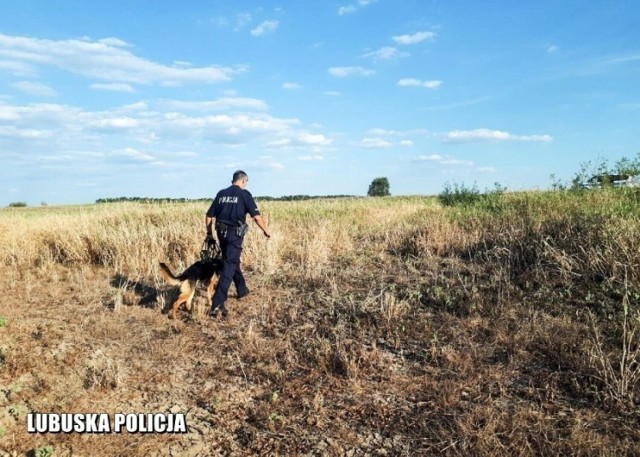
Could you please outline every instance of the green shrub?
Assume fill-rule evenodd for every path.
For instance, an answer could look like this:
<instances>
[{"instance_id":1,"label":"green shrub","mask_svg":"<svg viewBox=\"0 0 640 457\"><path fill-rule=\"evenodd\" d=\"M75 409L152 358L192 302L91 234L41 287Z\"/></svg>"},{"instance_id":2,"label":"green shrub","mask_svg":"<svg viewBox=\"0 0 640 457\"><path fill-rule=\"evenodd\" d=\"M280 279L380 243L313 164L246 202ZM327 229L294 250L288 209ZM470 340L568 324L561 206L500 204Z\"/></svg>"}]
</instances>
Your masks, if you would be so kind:
<instances>
[{"instance_id":1,"label":"green shrub","mask_svg":"<svg viewBox=\"0 0 640 457\"><path fill-rule=\"evenodd\" d=\"M455 206L459 205L466 206L477 203L481 198L481 194L475 183L472 187L468 187L464 184L451 183L445 183L444 190L438 195L438 199L443 206Z\"/></svg>"},{"instance_id":2,"label":"green shrub","mask_svg":"<svg viewBox=\"0 0 640 457\"><path fill-rule=\"evenodd\" d=\"M384 177L374 178L369 187L367 195L370 196L389 196L390 194L389 190L390 186L389 183L388 178Z\"/></svg>"},{"instance_id":3,"label":"green shrub","mask_svg":"<svg viewBox=\"0 0 640 457\"><path fill-rule=\"evenodd\" d=\"M455 184L446 183L443 191L439 194L438 199L443 206L476 206L482 209L488 210L492 212L499 211L502 204L502 195L506 192L507 188L496 182L493 190L486 190L482 194L474 183L473 187L468 187L464 184Z\"/></svg>"}]
</instances>

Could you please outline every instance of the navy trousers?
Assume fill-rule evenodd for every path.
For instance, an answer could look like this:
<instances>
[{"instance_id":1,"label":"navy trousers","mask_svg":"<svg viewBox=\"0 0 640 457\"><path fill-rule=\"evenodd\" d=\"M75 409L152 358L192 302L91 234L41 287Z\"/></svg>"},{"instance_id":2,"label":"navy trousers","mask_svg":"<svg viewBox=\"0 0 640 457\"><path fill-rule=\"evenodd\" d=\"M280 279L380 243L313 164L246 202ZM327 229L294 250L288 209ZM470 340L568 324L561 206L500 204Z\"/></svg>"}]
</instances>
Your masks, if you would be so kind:
<instances>
[{"instance_id":1,"label":"navy trousers","mask_svg":"<svg viewBox=\"0 0 640 457\"><path fill-rule=\"evenodd\" d=\"M216 287L212 302L212 309L218 308L224 304L227 299L230 286L233 281L239 295L247 291L247 286L244 277L240 268L240 258L242 250L243 237L238 235L235 228L230 227L225 230L217 230L217 235L219 240L224 262L223 269Z\"/></svg>"}]
</instances>

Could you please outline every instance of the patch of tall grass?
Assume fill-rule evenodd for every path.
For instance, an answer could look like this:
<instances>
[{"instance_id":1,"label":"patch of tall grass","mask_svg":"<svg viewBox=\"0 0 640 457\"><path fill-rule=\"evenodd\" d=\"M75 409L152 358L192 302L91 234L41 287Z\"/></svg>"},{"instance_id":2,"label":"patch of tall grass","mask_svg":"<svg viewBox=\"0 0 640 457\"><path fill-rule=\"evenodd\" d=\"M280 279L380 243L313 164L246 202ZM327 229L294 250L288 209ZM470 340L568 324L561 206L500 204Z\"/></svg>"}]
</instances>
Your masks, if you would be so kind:
<instances>
[{"instance_id":1,"label":"patch of tall grass","mask_svg":"<svg viewBox=\"0 0 640 457\"><path fill-rule=\"evenodd\" d=\"M629 279L634 286L640 281L638 250L640 246L640 192L636 189L600 189L580 192L565 191L513 193L493 191L477 200L474 192L458 192L463 199L443 203L442 198L413 197L319 200L295 202L263 202L260 206L273 234L272 240L264 240L258 229L249 230L243 261L248 269L267 274L282 272L314 278L327 274L337 267L342 269L384 262L387 255L418 259L440 256L452 256L487 264L501 264L511 280L524 273L539 279L558 278L584 279L620 285L622 266L626 268ZM196 260L204 237L204 214L207 205L199 203L142 205L133 202L81 207L12 208L0 210L0 265L16 267L46 267L51 264L90 265L146 275L153 274L159 261L166 261L179 268Z\"/></svg>"}]
</instances>

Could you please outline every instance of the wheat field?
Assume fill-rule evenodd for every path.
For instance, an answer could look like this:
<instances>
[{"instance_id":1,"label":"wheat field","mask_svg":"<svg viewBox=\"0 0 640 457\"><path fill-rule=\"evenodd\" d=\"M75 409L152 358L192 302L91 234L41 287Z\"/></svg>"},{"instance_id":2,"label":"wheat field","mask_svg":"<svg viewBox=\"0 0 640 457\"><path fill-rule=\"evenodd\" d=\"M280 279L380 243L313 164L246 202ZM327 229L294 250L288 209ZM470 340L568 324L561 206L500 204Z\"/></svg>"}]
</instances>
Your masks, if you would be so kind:
<instances>
[{"instance_id":1,"label":"wheat field","mask_svg":"<svg viewBox=\"0 0 640 457\"><path fill-rule=\"evenodd\" d=\"M255 226L246 237L242 261L252 295L237 301L231 289L227 320L205 318L208 303L202 292L197 295L195 310L173 321L163 312L176 291L161 280L157 263L166 262L176 272L197 261L204 236L205 203L113 203L71 207L9 208L0 210L0 292L0 455L418 455L640 455L639 400L640 195L634 188L602 191L503 193L475 204L445 206L435 197L348 198L290 202L268 201L259 205L273 236L268 241ZM28 434L24 423L29 412L185 413L189 432L183 434Z\"/></svg>"}]
</instances>

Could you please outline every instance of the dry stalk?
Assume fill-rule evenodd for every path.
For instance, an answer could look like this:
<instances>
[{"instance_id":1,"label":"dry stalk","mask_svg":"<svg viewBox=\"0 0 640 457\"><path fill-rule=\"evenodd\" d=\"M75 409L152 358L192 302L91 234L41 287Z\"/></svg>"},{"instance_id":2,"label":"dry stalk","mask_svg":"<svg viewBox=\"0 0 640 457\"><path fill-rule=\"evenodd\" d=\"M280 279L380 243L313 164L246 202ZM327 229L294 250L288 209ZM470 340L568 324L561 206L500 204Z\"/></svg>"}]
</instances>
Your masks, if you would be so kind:
<instances>
[{"instance_id":1,"label":"dry stalk","mask_svg":"<svg viewBox=\"0 0 640 457\"><path fill-rule=\"evenodd\" d=\"M590 313L591 328L593 333L590 360L593 367L596 371L595 378L604 385L605 400L613 400L613 402L623 406L633 406L635 402L635 389L640 379L640 343L637 332L640 328L640 311L636 310L634 314L630 317L629 302L629 294L628 285L625 278L625 292L622 303L623 307L623 315L621 324L622 336L619 348L614 352L613 356L607 353L602 336L592 313Z\"/></svg>"}]
</instances>

